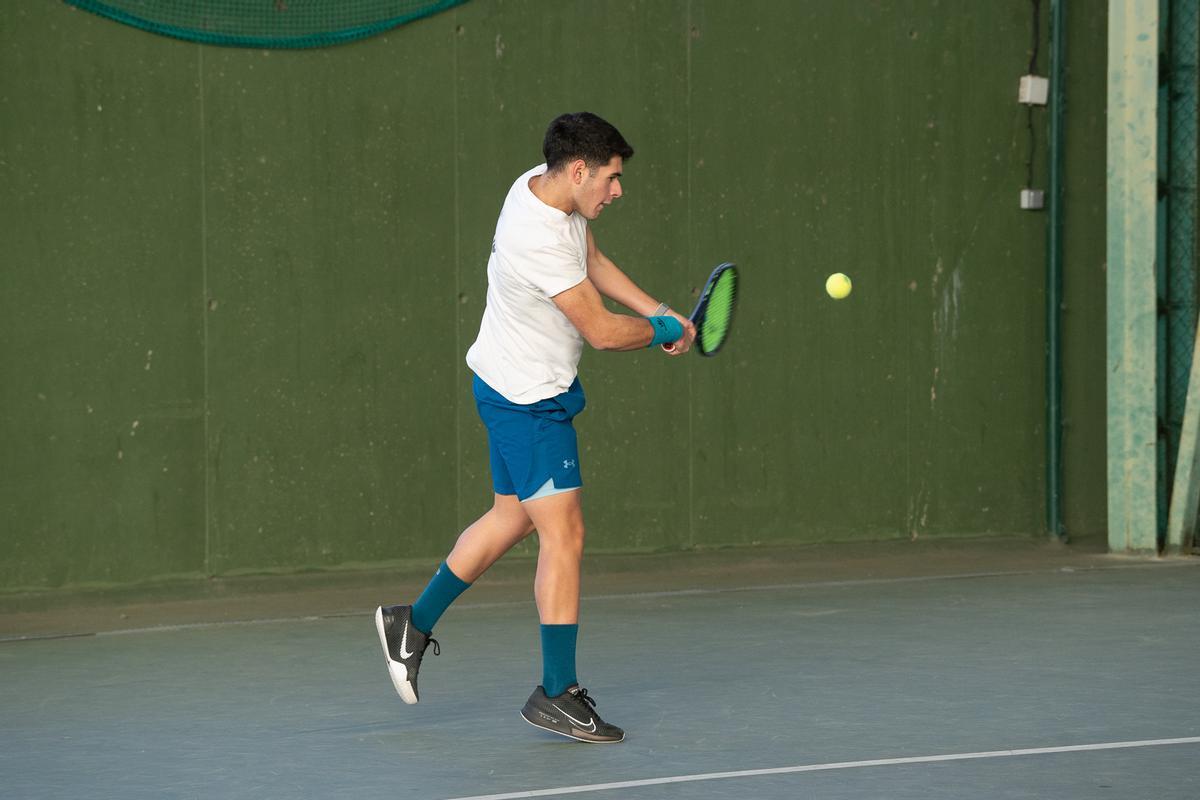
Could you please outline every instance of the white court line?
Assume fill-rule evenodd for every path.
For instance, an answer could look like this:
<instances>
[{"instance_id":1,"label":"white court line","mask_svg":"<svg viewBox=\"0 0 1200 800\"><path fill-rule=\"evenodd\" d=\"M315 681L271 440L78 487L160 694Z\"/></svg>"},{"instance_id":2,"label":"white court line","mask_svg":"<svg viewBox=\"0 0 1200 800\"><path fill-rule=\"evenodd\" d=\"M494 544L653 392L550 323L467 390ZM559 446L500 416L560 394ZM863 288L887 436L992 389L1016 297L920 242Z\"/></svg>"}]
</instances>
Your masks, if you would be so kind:
<instances>
[{"instance_id":1,"label":"white court line","mask_svg":"<svg viewBox=\"0 0 1200 800\"><path fill-rule=\"evenodd\" d=\"M1026 576L1073 575L1132 569L1160 569L1170 567L1200 568L1200 560L1181 560L1168 562L1134 563L988 571L880 578L868 578L753 585L732 587L714 587L638 592L585 595L580 599L587 602L654 599L756 592L816 590L834 588L856 588L884 585ZM292 617L267 618L170 624L112 630L6 636L0 634L0 645L11 643L155 633L166 633L228 626L289 624L348 618L372 614L375 607ZM455 609L466 610L494 609L534 605L532 599L508 601L455 603Z\"/></svg>"},{"instance_id":2,"label":"white court line","mask_svg":"<svg viewBox=\"0 0 1200 800\"><path fill-rule=\"evenodd\" d=\"M740 593L858 587L888 584L970 579L1041 574L1036 570L959 573L888 578L873 578L708 588L697 588L640 592L585 595L580 600L591 602L597 601L641 600ZM262 618L235 620L206 621L95 631L7 636L0 636L0 644L20 642L45 641L72 638L120 636L140 634L167 633L233 626L291 624L372 615L374 610L366 608L292 617ZM534 605L533 598L509 601L457 602L455 608L461 610L487 610ZM1047 574L1062 572L1060 568L1043 571Z\"/></svg>"},{"instance_id":3,"label":"white court line","mask_svg":"<svg viewBox=\"0 0 1200 800\"><path fill-rule=\"evenodd\" d=\"M737 778L888 766L1054 754L1153 747L1186 744L1200 744L1200 736L1177 738L1103 743L1066 746L949 754L843 762L676 776L503 793L455 798L451 800L518 800L522 798L554 796L659 785Z\"/></svg>"}]
</instances>

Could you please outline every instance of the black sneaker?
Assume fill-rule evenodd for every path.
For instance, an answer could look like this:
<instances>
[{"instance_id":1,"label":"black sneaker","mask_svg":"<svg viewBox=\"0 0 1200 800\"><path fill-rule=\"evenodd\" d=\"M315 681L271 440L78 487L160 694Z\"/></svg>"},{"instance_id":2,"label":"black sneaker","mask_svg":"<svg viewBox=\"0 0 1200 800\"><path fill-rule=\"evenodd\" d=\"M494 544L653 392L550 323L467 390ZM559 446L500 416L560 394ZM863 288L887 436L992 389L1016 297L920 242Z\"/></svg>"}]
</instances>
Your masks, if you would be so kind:
<instances>
[{"instance_id":1,"label":"black sneaker","mask_svg":"<svg viewBox=\"0 0 1200 800\"><path fill-rule=\"evenodd\" d=\"M417 685L417 676L424 652L431 643L434 648L434 655L440 655L440 646L437 641L414 627L411 620L412 606L378 607L375 616L376 628L383 648L390 676L395 687L402 700L408 704L416 704L419 700Z\"/></svg>"},{"instance_id":2,"label":"black sneaker","mask_svg":"<svg viewBox=\"0 0 1200 800\"><path fill-rule=\"evenodd\" d=\"M600 719L594 710L596 703L585 690L576 684L557 697L547 697L543 687L539 685L530 697L521 712L524 719L532 725L579 741L595 743L619 743L625 738L623 730Z\"/></svg>"}]
</instances>

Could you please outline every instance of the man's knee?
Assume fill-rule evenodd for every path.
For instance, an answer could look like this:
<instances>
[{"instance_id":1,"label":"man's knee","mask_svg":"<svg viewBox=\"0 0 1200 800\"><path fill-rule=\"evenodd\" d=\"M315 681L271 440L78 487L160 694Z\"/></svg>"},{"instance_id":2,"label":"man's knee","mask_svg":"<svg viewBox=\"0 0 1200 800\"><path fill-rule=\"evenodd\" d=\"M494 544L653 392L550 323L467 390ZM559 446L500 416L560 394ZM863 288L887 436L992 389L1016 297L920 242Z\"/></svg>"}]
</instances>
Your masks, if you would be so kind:
<instances>
[{"instance_id":1,"label":"man's knee","mask_svg":"<svg viewBox=\"0 0 1200 800\"><path fill-rule=\"evenodd\" d=\"M547 547L564 550L582 552L586 531L583 520L579 518L565 520L555 525L538 529L539 541L542 547Z\"/></svg>"},{"instance_id":2,"label":"man's knee","mask_svg":"<svg viewBox=\"0 0 1200 800\"><path fill-rule=\"evenodd\" d=\"M540 546L544 548L582 550L585 533L584 521L578 489L527 502L526 511L538 531Z\"/></svg>"}]
</instances>

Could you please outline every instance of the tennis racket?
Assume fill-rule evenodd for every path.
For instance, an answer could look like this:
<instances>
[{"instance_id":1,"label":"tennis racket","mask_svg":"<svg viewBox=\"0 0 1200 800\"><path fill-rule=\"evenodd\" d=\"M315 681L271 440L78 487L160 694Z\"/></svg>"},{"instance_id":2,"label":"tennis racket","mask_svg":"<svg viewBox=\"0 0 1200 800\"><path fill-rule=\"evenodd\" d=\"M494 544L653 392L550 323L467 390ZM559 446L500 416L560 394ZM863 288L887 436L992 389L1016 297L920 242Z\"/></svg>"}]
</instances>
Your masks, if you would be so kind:
<instances>
[{"instance_id":1,"label":"tennis racket","mask_svg":"<svg viewBox=\"0 0 1200 800\"><path fill-rule=\"evenodd\" d=\"M714 356L726 342L731 327L738 286L738 272L734 263L726 262L718 266L711 274L690 317L696 329L695 345L700 355L708 357ZM671 353L674 348L673 344L663 344L663 349Z\"/></svg>"}]
</instances>

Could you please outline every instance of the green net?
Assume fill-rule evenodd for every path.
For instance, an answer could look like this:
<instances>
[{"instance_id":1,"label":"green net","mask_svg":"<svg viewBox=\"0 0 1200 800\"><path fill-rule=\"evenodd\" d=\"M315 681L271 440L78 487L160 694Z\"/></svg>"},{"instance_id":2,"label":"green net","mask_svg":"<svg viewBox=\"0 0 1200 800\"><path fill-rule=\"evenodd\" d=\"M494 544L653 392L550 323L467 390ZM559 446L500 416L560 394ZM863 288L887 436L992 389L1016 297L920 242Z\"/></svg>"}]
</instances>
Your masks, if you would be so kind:
<instances>
[{"instance_id":1,"label":"green net","mask_svg":"<svg viewBox=\"0 0 1200 800\"><path fill-rule=\"evenodd\" d=\"M724 343L730 329L737 288L737 270L731 267L721 272L712 286L704 312L697 331L700 352L705 355L715 354Z\"/></svg>"},{"instance_id":2,"label":"green net","mask_svg":"<svg viewBox=\"0 0 1200 800\"><path fill-rule=\"evenodd\" d=\"M307 48L329 46L368 37L417 19L434 14L460 4L467 0L207 0L113 0L106 2L91 0L64 0L69 4L147 31L206 44L254 48Z\"/></svg>"},{"instance_id":3,"label":"green net","mask_svg":"<svg viewBox=\"0 0 1200 800\"><path fill-rule=\"evenodd\" d=\"M1160 275L1160 313L1165 315L1159 351L1160 431L1166 440L1160 442L1159 509L1160 533L1164 537L1169 508L1169 487L1173 486L1174 470L1179 451L1200 301L1200 288L1197 284L1197 200L1200 105L1200 81L1197 69L1200 51L1200 0L1171 0L1168 10L1169 26L1167 72L1169 83L1166 93L1169 104L1165 118L1167 147L1164 193L1165 210L1165 274Z\"/></svg>"}]
</instances>

